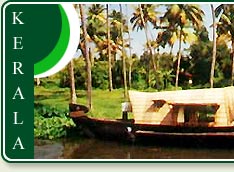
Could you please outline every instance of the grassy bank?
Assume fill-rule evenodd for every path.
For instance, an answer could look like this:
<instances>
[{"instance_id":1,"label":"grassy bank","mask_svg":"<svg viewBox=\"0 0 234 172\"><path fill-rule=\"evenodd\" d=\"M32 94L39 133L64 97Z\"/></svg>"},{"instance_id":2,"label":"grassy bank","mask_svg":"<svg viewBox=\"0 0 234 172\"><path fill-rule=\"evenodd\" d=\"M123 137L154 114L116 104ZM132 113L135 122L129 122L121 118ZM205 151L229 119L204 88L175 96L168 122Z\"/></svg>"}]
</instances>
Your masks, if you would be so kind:
<instances>
[{"instance_id":1,"label":"grassy bank","mask_svg":"<svg viewBox=\"0 0 234 172\"><path fill-rule=\"evenodd\" d=\"M89 116L94 117L105 118L109 118L113 119L122 117L121 116L121 104L124 100L123 94L123 90L122 89L114 90L110 92L107 90L101 90L97 89L92 91L92 109L88 114ZM44 87L40 86L34 88L34 100L35 104L40 104L40 105L49 107L57 109L60 111L64 111L65 109L68 113L68 106L69 102L70 92L69 88L60 88L55 86L51 87ZM82 90L78 90L76 91L77 95L77 103L80 104L86 105L86 91Z\"/></svg>"}]
</instances>

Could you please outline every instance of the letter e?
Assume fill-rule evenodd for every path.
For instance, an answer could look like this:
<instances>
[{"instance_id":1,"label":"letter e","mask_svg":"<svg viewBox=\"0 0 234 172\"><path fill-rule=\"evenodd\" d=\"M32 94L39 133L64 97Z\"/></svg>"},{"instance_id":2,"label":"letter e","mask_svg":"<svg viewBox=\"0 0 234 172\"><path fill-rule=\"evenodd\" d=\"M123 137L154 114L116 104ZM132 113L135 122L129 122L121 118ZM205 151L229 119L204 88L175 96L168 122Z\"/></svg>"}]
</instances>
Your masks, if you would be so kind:
<instances>
[{"instance_id":1,"label":"letter e","mask_svg":"<svg viewBox=\"0 0 234 172\"><path fill-rule=\"evenodd\" d=\"M14 48L12 49L23 49L22 42L22 37L13 37L14 41Z\"/></svg>"}]
</instances>

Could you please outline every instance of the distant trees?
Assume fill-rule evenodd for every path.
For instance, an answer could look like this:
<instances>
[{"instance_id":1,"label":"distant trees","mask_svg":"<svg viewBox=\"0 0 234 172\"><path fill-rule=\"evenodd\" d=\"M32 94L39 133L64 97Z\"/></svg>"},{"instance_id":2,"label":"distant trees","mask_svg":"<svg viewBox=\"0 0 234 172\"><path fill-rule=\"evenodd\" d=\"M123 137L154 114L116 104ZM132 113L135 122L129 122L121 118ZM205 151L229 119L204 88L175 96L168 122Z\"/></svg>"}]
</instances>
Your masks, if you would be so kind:
<instances>
[{"instance_id":1,"label":"distant trees","mask_svg":"<svg viewBox=\"0 0 234 172\"><path fill-rule=\"evenodd\" d=\"M198 39L195 43L190 46L189 50L190 54L189 55L191 58L190 62L189 71L193 76L193 85L197 88L211 87L210 86L210 75L212 60L213 41L210 41L208 37L208 33L206 29L202 28L204 29L197 32L198 36ZM230 85L231 69L230 56L228 47L226 43L225 42L225 38L218 37L217 39L216 54L216 59L214 77L214 87L221 87Z\"/></svg>"},{"instance_id":2,"label":"distant trees","mask_svg":"<svg viewBox=\"0 0 234 172\"><path fill-rule=\"evenodd\" d=\"M203 19L204 13L198 5L190 4L169 4L165 5L143 4L136 5L131 9L128 5L90 4L86 5L77 5L81 20L81 39L79 49L81 50L83 58L70 63L67 73L64 72L61 79L61 86L68 86L71 88L71 102L75 102L75 93L74 84L69 86L67 83L76 83L76 88L88 88L88 105L91 109L91 87L111 90L118 88L124 88L125 97L129 86L134 89L146 89L150 87L158 90L178 88L179 86L183 88L199 87L218 87L233 84L234 80L234 5L219 5L215 10L213 5L211 5L211 10L213 14L213 23L211 23L214 35L212 41L209 40L208 33L203 24ZM131 30L136 31L143 30L146 40L140 44L146 45L146 48L139 56L133 53L135 47L131 47L132 41L130 34ZM177 56L173 55L172 50L175 44L177 44L178 51ZM166 53L162 53L160 49L169 46L170 50ZM188 44L189 48L183 54L183 43ZM164 6L165 11L158 13L159 6ZM134 10L131 15L128 10ZM227 45L231 43L231 50ZM70 78L70 82L65 81ZM187 84L190 79L190 85ZM74 75L72 72L74 67ZM83 70L84 66L86 70Z\"/></svg>"},{"instance_id":3,"label":"distant trees","mask_svg":"<svg viewBox=\"0 0 234 172\"><path fill-rule=\"evenodd\" d=\"M232 4L221 4L223 5L219 5L215 10L215 14L217 18L220 14L221 15L217 26L217 32L220 37L223 34L227 36L226 38L228 38L228 43L230 40L231 44L231 47L230 56L232 63L231 80L231 85L233 85L234 83L234 5Z\"/></svg>"}]
</instances>

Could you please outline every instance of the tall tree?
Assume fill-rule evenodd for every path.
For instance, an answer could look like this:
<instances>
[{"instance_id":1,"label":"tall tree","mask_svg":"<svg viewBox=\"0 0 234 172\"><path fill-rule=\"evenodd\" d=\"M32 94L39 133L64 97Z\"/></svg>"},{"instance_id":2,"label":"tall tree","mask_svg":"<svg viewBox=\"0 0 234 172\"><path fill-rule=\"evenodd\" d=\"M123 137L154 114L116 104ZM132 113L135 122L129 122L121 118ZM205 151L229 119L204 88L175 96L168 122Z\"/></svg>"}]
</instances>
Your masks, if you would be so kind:
<instances>
[{"instance_id":1,"label":"tall tree","mask_svg":"<svg viewBox=\"0 0 234 172\"><path fill-rule=\"evenodd\" d=\"M127 84L126 69L126 60L125 56L126 58L124 47L124 42L123 33L124 35L123 22L124 24L123 19L122 6L123 5L119 4L120 11L122 24L121 25L121 31L120 35L121 33L122 47L122 58L123 68L124 84L124 94L125 100L126 102L128 97L128 93L127 90L128 92Z\"/></svg>"},{"instance_id":2,"label":"tall tree","mask_svg":"<svg viewBox=\"0 0 234 172\"><path fill-rule=\"evenodd\" d=\"M215 16L215 12L213 4L209 5L211 6L212 18L213 22L212 26L213 34L213 43L212 58L211 68L210 77L210 87L213 88L214 80L215 63L216 61L216 25Z\"/></svg>"},{"instance_id":3,"label":"tall tree","mask_svg":"<svg viewBox=\"0 0 234 172\"><path fill-rule=\"evenodd\" d=\"M176 30L178 34L179 41L179 45L177 62L176 77L176 81L175 85L176 89L178 88L178 84L180 68L180 65L182 53L182 38L186 35L184 31L184 28L187 27L193 27L196 29L200 28L202 25L202 20L204 13L199 7L198 5L188 4L178 4L180 5L172 4L174 5L169 5L167 6L167 10L162 19L168 21L169 26L168 27L173 30Z\"/></svg>"},{"instance_id":4,"label":"tall tree","mask_svg":"<svg viewBox=\"0 0 234 172\"><path fill-rule=\"evenodd\" d=\"M36 85L39 86L40 84L40 78L36 78Z\"/></svg>"},{"instance_id":5,"label":"tall tree","mask_svg":"<svg viewBox=\"0 0 234 172\"><path fill-rule=\"evenodd\" d=\"M126 18L127 23L127 27L128 39L129 55L129 59L128 60L129 64L128 75L128 81L129 87L131 90L132 76L132 66L133 62L132 55L131 44L130 29L129 24L128 20L129 22L128 15L128 5L126 5L126 12L127 20Z\"/></svg>"},{"instance_id":6,"label":"tall tree","mask_svg":"<svg viewBox=\"0 0 234 172\"><path fill-rule=\"evenodd\" d=\"M96 49L98 53L101 58L106 58L107 56L107 37L106 16L105 9L104 5L98 4L92 4L88 9L88 14L86 22L87 22L87 31L89 40L95 47L95 51Z\"/></svg>"},{"instance_id":7,"label":"tall tree","mask_svg":"<svg viewBox=\"0 0 234 172\"><path fill-rule=\"evenodd\" d=\"M73 58L68 65L69 83L70 81L70 103L75 104L76 102L76 97L77 99L76 95L75 84L74 71L74 67ZM76 10L77 6L78 5L73 5Z\"/></svg>"},{"instance_id":8,"label":"tall tree","mask_svg":"<svg viewBox=\"0 0 234 172\"><path fill-rule=\"evenodd\" d=\"M229 36L231 43L231 51L230 55L232 59L232 64L231 81L231 85L233 85L234 83L234 23L234 5L232 4L221 4L223 5L219 5L215 10L216 17L220 15L221 13L221 16L217 26L217 32L219 35L224 34L229 35Z\"/></svg>"},{"instance_id":9,"label":"tall tree","mask_svg":"<svg viewBox=\"0 0 234 172\"><path fill-rule=\"evenodd\" d=\"M73 61L72 59L68 65L69 80L70 84L70 103L75 104L76 102L76 97L77 99L76 94L75 85L74 70L74 66Z\"/></svg>"},{"instance_id":10,"label":"tall tree","mask_svg":"<svg viewBox=\"0 0 234 172\"><path fill-rule=\"evenodd\" d=\"M109 87L109 91L112 91L113 90L112 77L112 60L111 53L110 38L111 40L110 35L110 30L109 15L109 6L110 5L106 4L106 15L107 31L107 39L108 47L107 45L108 59L108 71Z\"/></svg>"},{"instance_id":11,"label":"tall tree","mask_svg":"<svg viewBox=\"0 0 234 172\"><path fill-rule=\"evenodd\" d=\"M156 25L157 19L156 17L155 6L150 4L139 4L134 13L133 12L133 16L130 20L131 23L133 23L133 31L136 27L137 31L140 29L144 29L146 39L147 43L147 46L151 56L151 61L152 59L153 67L156 74L157 70L154 54L155 56L155 54L152 47L151 42L150 35L149 37L148 22L149 22L155 25Z\"/></svg>"},{"instance_id":12,"label":"tall tree","mask_svg":"<svg viewBox=\"0 0 234 172\"><path fill-rule=\"evenodd\" d=\"M91 101L92 95L91 97L92 93L92 86L91 69L91 64L89 55L88 40L88 36L86 26L86 22L84 14L83 5L81 4L79 4L80 13L82 25L82 29L84 38L84 55L86 64L87 78L87 105L90 110L92 107L92 99Z\"/></svg>"}]
</instances>

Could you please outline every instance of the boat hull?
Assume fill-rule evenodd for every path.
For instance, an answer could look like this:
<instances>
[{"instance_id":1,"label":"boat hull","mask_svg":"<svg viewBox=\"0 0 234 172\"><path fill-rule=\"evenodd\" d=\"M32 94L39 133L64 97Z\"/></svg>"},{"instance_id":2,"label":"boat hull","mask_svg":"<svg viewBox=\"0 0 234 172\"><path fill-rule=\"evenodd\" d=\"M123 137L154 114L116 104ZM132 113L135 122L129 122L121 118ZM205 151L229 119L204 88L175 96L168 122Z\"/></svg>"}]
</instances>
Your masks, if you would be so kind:
<instances>
[{"instance_id":1,"label":"boat hull","mask_svg":"<svg viewBox=\"0 0 234 172\"><path fill-rule=\"evenodd\" d=\"M73 118L73 120L77 126L81 127L82 130L85 135L92 138L110 139L113 140L120 140L124 141L125 140L129 141L134 140L134 136L132 132L128 131L133 127L133 123L131 121L111 120L105 120L88 118L87 116L81 116L83 117L79 117Z\"/></svg>"},{"instance_id":2,"label":"boat hull","mask_svg":"<svg viewBox=\"0 0 234 172\"><path fill-rule=\"evenodd\" d=\"M228 147L234 147L234 127L222 127L182 126L183 125L174 126L143 124L135 124L133 120L111 120L90 118L85 115L78 117L73 117L73 121L77 124L76 125L81 127L84 134L89 137L95 138L106 139L111 140L124 141L132 143L137 143L147 145L155 144L160 145L165 145L188 146L202 146L215 147L219 146Z\"/></svg>"}]
</instances>

